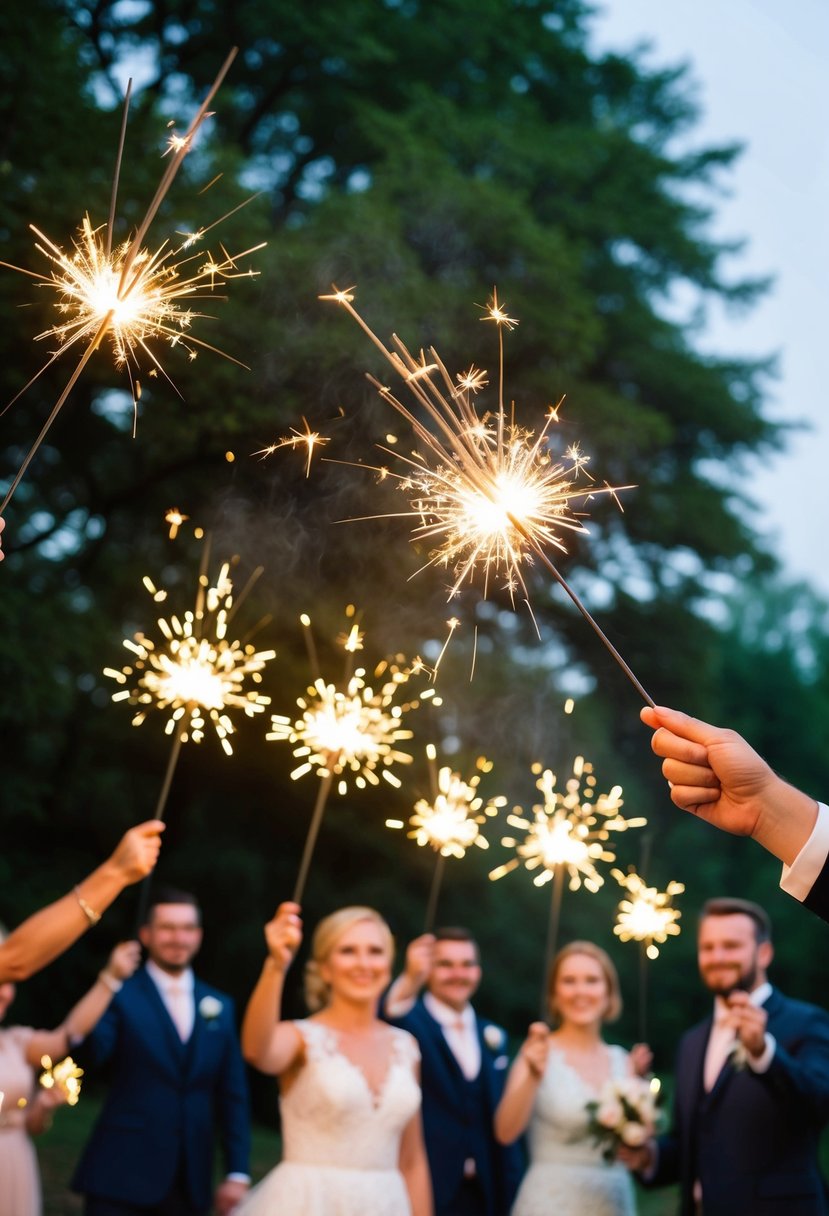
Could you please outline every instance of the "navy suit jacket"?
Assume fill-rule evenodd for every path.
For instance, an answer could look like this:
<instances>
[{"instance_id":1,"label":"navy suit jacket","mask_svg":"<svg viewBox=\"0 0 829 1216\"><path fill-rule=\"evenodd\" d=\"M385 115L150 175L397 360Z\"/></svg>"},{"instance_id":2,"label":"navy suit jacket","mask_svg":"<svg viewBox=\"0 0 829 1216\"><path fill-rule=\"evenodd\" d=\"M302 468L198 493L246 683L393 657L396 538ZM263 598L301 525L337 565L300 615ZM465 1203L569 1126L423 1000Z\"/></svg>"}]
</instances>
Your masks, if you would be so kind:
<instances>
[{"instance_id":1,"label":"navy suit jacket","mask_svg":"<svg viewBox=\"0 0 829 1216\"><path fill-rule=\"evenodd\" d=\"M778 1043L769 1070L761 1075L727 1062L710 1093L703 1090L703 1065L713 1019L709 1018L686 1033L680 1045L676 1068L673 1130L659 1140L659 1161L653 1185L680 1182L682 1216L694 1213L693 1189L696 1178L702 1185L705 1216L825 1216L829 1211L825 1187L817 1162L819 1134L829 1117L829 1014L820 1008L787 998L774 989L765 1006L768 1016L767 1028Z\"/></svg>"},{"instance_id":2,"label":"navy suit jacket","mask_svg":"<svg viewBox=\"0 0 829 1216\"><path fill-rule=\"evenodd\" d=\"M467 1146L471 1143L478 1176L486 1198L488 1216L508 1216L523 1170L523 1149L521 1145L501 1146L496 1142L493 1132L493 1116L503 1091L508 1062L506 1033L499 1027L475 1015L481 1050L481 1073L479 1077L484 1107L475 1123L469 1120L469 1086L439 1024L419 999L408 1014L392 1021L414 1035L420 1047L424 1137L432 1181L436 1215L444 1214L463 1181ZM488 1045L487 1039L498 1044L496 1049Z\"/></svg>"},{"instance_id":3,"label":"navy suit jacket","mask_svg":"<svg viewBox=\"0 0 829 1216\"><path fill-rule=\"evenodd\" d=\"M804 905L809 908L824 920L829 922L829 857L823 867L811 890L804 900Z\"/></svg>"},{"instance_id":4,"label":"navy suit jacket","mask_svg":"<svg viewBox=\"0 0 829 1216\"><path fill-rule=\"evenodd\" d=\"M231 998L195 978L195 1021L191 1038L183 1044L154 983L143 967L124 985L97 1026L76 1054L84 1065L110 1064L111 1080L107 1098L73 1178L74 1191L147 1206L159 1203L169 1192L182 1165L190 1202L195 1211L206 1211L211 1205L213 1186L213 1153L216 1124L220 1126L227 1172L247 1173L250 1143L247 1080L239 1046ZM199 1011L200 1002L208 995L221 1005L217 1016L209 1018Z\"/></svg>"}]
</instances>

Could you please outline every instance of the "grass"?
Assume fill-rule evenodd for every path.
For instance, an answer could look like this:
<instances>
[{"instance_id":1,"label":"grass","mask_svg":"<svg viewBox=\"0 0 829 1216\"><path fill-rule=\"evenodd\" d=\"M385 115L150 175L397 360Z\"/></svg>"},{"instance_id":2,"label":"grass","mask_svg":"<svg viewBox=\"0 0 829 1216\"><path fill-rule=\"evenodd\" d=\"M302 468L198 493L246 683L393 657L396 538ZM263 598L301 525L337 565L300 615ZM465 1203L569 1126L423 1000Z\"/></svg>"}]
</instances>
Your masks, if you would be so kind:
<instances>
[{"instance_id":1,"label":"grass","mask_svg":"<svg viewBox=\"0 0 829 1216\"><path fill-rule=\"evenodd\" d=\"M69 1183L74 1169L100 1107L100 1101L96 1095L84 1095L76 1108L58 1110L52 1130L37 1141L44 1190L44 1216L82 1216L83 1200L69 1191ZM278 1139L273 1130L254 1125L253 1134L252 1169L254 1179L258 1180L276 1163L278 1152ZM639 1193L639 1216L674 1216L679 1208L675 1190L671 1189L657 1192Z\"/></svg>"}]
</instances>

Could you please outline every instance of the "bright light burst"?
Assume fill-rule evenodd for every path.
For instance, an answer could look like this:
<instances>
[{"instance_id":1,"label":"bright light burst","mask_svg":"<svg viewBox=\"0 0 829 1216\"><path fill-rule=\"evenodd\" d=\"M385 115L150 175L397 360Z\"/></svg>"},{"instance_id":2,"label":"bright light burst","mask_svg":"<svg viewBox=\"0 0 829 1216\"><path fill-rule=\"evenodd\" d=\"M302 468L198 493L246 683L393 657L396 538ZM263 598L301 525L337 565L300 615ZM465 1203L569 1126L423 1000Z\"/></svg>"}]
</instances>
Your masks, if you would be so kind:
<instances>
[{"instance_id":1,"label":"bright light burst","mask_svg":"<svg viewBox=\"0 0 829 1216\"><path fill-rule=\"evenodd\" d=\"M664 944L669 936L679 935L681 929L677 923L682 913L670 905L673 897L685 891L684 884L672 880L664 892L647 885L633 867L626 873L614 868L612 875L628 893L630 898L620 901L614 932L623 941L635 940L644 944L647 956L652 960L658 957L659 952L658 945Z\"/></svg>"},{"instance_id":2,"label":"bright light burst","mask_svg":"<svg viewBox=\"0 0 829 1216\"><path fill-rule=\"evenodd\" d=\"M38 1080L40 1086L45 1089L57 1089L61 1093L66 1104L73 1106L77 1104L80 1095L83 1070L77 1066L73 1059L69 1056L54 1064L48 1054L41 1057L42 1072Z\"/></svg>"},{"instance_id":3,"label":"bright light burst","mask_svg":"<svg viewBox=\"0 0 829 1216\"><path fill-rule=\"evenodd\" d=\"M214 585L210 586L206 573L207 547L199 579L195 607L182 614L173 614L156 620L161 637L154 641L141 631L122 644L136 657L121 669L106 668L103 673L124 687L111 698L137 707L131 723L139 727L153 708L169 714L165 730L170 736L179 732L182 741L201 742L209 723L213 727L226 754L233 753L229 737L235 729L228 711L238 709L250 717L262 712L271 700L256 688L245 689L245 683L261 684L264 665L276 656L273 650L257 651L251 643L228 634L234 614L261 569L257 570L239 597L234 599L229 562L222 565ZM165 601L167 593L156 588L150 577L144 577L144 584L156 603Z\"/></svg>"},{"instance_id":4,"label":"bright light burst","mask_svg":"<svg viewBox=\"0 0 829 1216\"><path fill-rule=\"evenodd\" d=\"M45 274L2 262L0 264L25 274L53 293L58 320L36 337L57 343L44 365L14 399L20 397L43 372L70 351L80 355L64 388L0 505L0 514L7 505L30 462L93 353L108 340L117 369L126 368L135 402L141 395L140 374L145 366L150 376L166 375L155 345L159 342L182 347L193 360L200 348L225 353L192 335L191 324L207 314L193 310L194 301L211 297L230 280L255 274L238 268L240 260L264 246L260 244L232 256L222 245L218 255L188 251L226 216L185 235L180 243L165 241L152 252L145 245L146 235L201 125L209 115L208 107L237 52L233 49L184 135L171 135L164 156L170 155L150 205L132 237L112 250L119 170L114 177L109 222L96 226L86 214L68 252L32 224L36 248L49 264ZM117 161L120 166L129 100L128 91Z\"/></svg>"},{"instance_id":5,"label":"bright light burst","mask_svg":"<svg viewBox=\"0 0 829 1216\"><path fill-rule=\"evenodd\" d=\"M618 488L580 484L588 459L574 446L560 459L551 453L549 429L558 419L558 406L549 408L544 424L537 433L519 426L503 409L503 345L501 341L500 393L497 409L479 414L472 399L488 382L486 372L472 367L452 378L434 348L415 358L395 334L393 350L387 349L353 307L353 287L343 292L334 287L331 294L320 297L342 305L384 354L423 410L414 413L386 387L369 375L382 397L409 421L423 449L405 457L393 452L409 469L403 474L391 474L410 501L409 515L420 521L413 530L413 540L428 540L433 546L427 564L449 568L453 576L450 597L457 594L463 584L481 574L486 595L491 577L499 576L510 595L528 596L523 572L548 545L566 553L566 534L586 532L581 514L572 507L597 493L616 495ZM483 319L510 330L517 324L494 294Z\"/></svg>"},{"instance_id":6,"label":"bright light burst","mask_svg":"<svg viewBox=\"0 0 829 1216\"><path fill-rule=\"evenodd\" d=\"M414 807L414 813L408 821L412 829L406 834L420 846L428 845L443 856L461 858L472 845L488 849L488 841L479 829L489 818L494 817L507 802L505 797L498 795L485 799L477 792L482 776L492 770L492 763L480 756L476 762L477 772L467 780L448 766L441 766L435 776L435 790L431 801L425 798L418 799ZM426 750L431 765L437 758L435 748L430 744ZM387 826L393 826L395 821L387 821Z\"/></svg>"},{"instance_id":7,"label":"bright light burst","mask_svg":"<svg viewBox=\"0 0 829 1216\"><path fill-rule=\"evenodd\" d=\"M401 654L393 658L381 660L369 673L366 667L358 667L338 685L318 675L297 702L301 714L295 718L272 714L272 729L266 736L268 740L295 744L292 755L301 762L289 775L295 781L312 771L320 778L337 778L338 793L346 794L350 778L359 789L379 785L381 778L396 788L402 784L393 770L395 765L412 763L412 755L401 746L414 736L402 723L405 714L434 693L428 688L416 698L400 702L398 698L411 676L424 669L418 659L409 666ZM354 626L338 640L349 656L362 648L362 633ZM310 632L310 618L302 616L303 626Z\"/></svg>"},{"instance_id":8,"label":"bright light burst","mask_svg":"<svg viewBox=\"0 0 829 1216\"><path fill-rule=\"evenodd\" d=\"M533 880L535 885L542 886L554 877L559 867L569 875L569 888L574 891L583 885L594 894L605 881L596 865L615 861L615 854L608 845L610 834L645 825L646 820L641 817L626 819L619 813L623 804L621 786L614 786L609 793L596 795L596 781L592 765L579 755L574 762L573 773L563 790L556 789L556 775L550 770L535 764L532 771L541 773L535 784L542 795L542 801L532 807L532 819L518 807L507 818L508 824L527 833L522 841L512 837L503 837L502 845L516 850L517 856L492 871L488 877L496 881L522 864L530 871L538 871Z\"/></svg>"}]
</instances>

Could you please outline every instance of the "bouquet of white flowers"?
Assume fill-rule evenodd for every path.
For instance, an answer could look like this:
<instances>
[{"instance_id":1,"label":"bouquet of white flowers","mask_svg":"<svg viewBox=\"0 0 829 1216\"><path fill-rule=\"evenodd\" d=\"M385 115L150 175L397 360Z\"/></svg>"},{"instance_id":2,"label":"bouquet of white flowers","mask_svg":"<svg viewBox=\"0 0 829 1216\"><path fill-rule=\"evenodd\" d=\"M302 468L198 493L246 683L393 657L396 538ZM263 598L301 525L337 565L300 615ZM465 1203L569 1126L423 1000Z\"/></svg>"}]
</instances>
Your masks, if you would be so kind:
<instances>
[{"instance_id":1,"label":"bouquet of white flowers","mask_svg":"<svg viewBox=\"0 0 829 1216\"><path fill-rule=\"evenodd\" d=\"M609 1162L613 1161L620 1145L640 1147L655 1134L659 1120L660 1083L656 1078L646 1079L635 1075L619 1080L610 1080L602 1088L597 1098L586 1104L590 1131L596 1144L601 1146L604 1159Z\"/></svg>"}]
</instances>

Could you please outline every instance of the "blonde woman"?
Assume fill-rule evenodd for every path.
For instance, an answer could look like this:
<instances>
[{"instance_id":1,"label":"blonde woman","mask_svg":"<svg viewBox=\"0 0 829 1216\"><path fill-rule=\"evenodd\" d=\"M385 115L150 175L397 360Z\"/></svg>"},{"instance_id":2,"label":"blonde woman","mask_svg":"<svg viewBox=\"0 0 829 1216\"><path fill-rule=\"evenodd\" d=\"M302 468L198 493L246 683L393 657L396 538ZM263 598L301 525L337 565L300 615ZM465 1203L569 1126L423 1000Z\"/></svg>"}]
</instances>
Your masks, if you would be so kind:
<instances>
[{"instance_id":1,"label":"blonde woman","mask_svg":"<svg viewBox=\"0 0 829 1216\"><path fill-rule=\"evenodd\" d=\"M495 1135L503 1143L511 1143L528 1128L530 1164L512 1210L514 1216L633 1216L636 1209L632 1182L623 1164L605 1162L589 1131L587 1103L596 1099L606 1081L647 1071L651 1052L641 1044L630 1053L603 1040L603 1026L622 1012L618 976L607 953L593 943L575 940L556 955L550 971L548 994L551 1014L557 1025L552 1032L545 1023L534 1023L511 1068L503 1096L495 1115Z\"/></svg>"},{"instance_id":2,"label":"blonde woman","mask_svg":"<svg viewBox=\"0 0 829 1216\"><path fill-rule=\"evenodd\" d=\"M242 1047L245 1058L263 1072L280 1077L284 1159L250 1194L236 1213L242 1216L432 1216L431 1191L420 1123L419 1052L411 1035L388 1025L377 1017L379 998L390 982L393 945L389 927L376 911L363 907L345 907L321 921L315 932L306 977L306 999L313 1016L299 1021L281 1021L281 1001L285 975L302 940L300 909L296 903L283 903L264 930L269 953L243 1019Z\"/></svg>"},{"instance_id":3,"label":"blonde woman","mask_svg":"<svg viewBox=\"0 0 829 1216\"><path fill-rule=\"evenodd\" d=\"M43 1055L47 1055L56 1063L69 1054L72 1039L84 1039L108 1008L113 995L134 971L140 960L140 948L137 940L117 945L92 987L70 1012L62 1024L53 1030L40 1030L20 1026L0 1027L0 1091L3 1095L0 1111L0 1216L40 1216L42 1206L40 1182L36 1155L30 1138L47 1130L55 1107L62 1101L58 1090L37 1088L36 1081ZM7 981L0 983L0 1023L4 1019L16 995L16 985Z\"/></svg>"}]
</instances>

